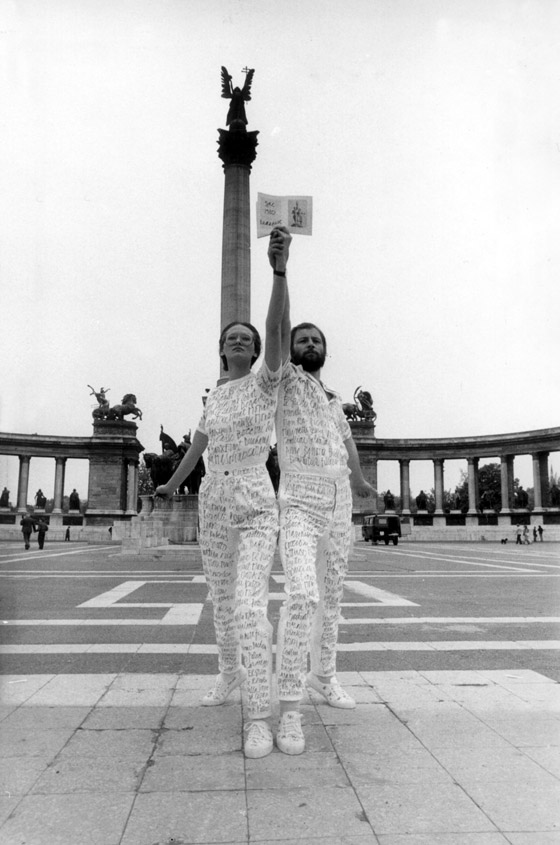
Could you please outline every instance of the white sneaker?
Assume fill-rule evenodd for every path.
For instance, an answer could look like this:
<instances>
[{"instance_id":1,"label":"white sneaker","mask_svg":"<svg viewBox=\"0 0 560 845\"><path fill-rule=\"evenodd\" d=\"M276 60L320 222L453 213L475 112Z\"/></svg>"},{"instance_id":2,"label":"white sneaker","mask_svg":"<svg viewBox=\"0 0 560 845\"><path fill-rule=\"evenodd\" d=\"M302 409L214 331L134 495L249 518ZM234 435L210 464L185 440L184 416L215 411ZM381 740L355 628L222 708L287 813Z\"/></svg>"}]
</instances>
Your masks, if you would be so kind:
<instances>
[{"instance_id":1,"label":"white sneaker","mask_svg":"<svg viewBox=\"0 0 560 845\"><path fill-rule=\"evenodd\" d=\"M276 740L277 745L280 751L286 754L293 755L301 754L305 749L305 740L301 726L301 714L296 711L287 711L280 718Z\"/></svg>"},{"instance_id":2,"label":"white sneaker","mask_svg":"<svg viewBox=\"0 0 560 845\"><path fill-rule=\"evenodd\" d=\"M244 753L247 758L261 758L271 753L273 749L273 737L271 729L268 723L263 720L256 720L248 723L245 727Z\"/></svg>"},{"instance_id":3,"label":"white sneaker","mask_svg":"<svg viewBox=\"0 0 560 845\"><path fill-rule=\"evenodd\" d=\"M214 706L221 705L225 702L229 695L245 681L247 676L247 670L242 666L236 674L227 679L221 673L217 678L213 689L208 692L203 698L201 702L202 706Z\"/></svg>"},{"instance_id":4,"label":"white sneaker","mask_svg":"<svg viewBox=\"0 0 560 845\"><path fill-rule=\"evenodd\" d=\"M332 678L329 684L322 683L311 671L306 677L306 685L323 696L330 706L342 709L354 709L356 706L356 702L340 685L336 677Z\"/></svg>"}]
</instances>

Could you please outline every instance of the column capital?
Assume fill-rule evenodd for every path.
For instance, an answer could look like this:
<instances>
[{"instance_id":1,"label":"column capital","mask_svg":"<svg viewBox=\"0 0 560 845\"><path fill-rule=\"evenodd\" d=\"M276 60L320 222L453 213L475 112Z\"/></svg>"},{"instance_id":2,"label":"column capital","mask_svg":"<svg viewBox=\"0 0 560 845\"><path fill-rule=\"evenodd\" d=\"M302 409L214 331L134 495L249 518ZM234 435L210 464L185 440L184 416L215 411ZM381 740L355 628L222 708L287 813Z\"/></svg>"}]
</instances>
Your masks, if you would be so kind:
<instances>
[{"instance_id":1,"label":"column capital","mask_svg":"<svg viewBox=\"0 0 560 845\"><path fill-rule=\"evenodd\" d=\"M231 165L241 166L251 170L251 166L257 155L256 150L258 143L257 136L259 131L235 131L219 129L218 154L223 163L224 170Z\"/></svg>"}]
</instances>

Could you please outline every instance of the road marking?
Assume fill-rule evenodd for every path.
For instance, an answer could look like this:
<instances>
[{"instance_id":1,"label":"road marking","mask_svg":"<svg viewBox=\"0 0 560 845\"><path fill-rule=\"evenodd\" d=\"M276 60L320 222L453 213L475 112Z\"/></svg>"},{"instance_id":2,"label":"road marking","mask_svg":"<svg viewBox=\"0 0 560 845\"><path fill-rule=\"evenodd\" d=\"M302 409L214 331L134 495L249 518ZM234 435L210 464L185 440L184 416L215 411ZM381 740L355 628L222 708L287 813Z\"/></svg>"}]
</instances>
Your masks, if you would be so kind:
<instances>
[{"instance_id":1,"label":"road marking","mask_svg":"<svg viewBox=\"0 0 560 845\"><path fill-rule=\"evenodd\" d=\"M203 603L149 602L134 603L130 602L122 603L122 599L146 585L158 584L158 581L126 581L121 584L77 606L79 608L115 608L119 609L142 608L169 608L168 612L161 620L161 625L197 625L203 609ZM171 583L184 583L178 580ZM169 583L167 580L162 583Z\"/></svg>"},{"instance_id":2,"label":"road marking","mask_svg":"<svg viewBox=\"0 0 560 845\"><path fill-rule=\"evenodd\" d=\"M43 654L62 654L66 653L79 654L111 654L124 653L147 654L217 654L217 646L213 644L163 643L89 643L71 644L46 644L0 645L0 654L8 655ZM436 652L459 651L481 651L560 650L560 640L488 641L472 641L391 642L377 642L338 643L337 651L343 652L404 651L427 651Z\"/></svg>"},{"instance_id":3,"label":"road marking","mask_svg":"<svg viewBox=\"0 0 560 845\"><path fill-rule=\"evenodd\" d=\"M508 561L510 565L498 564L492 561L488 558L479 558L453 557L436 552L418 551L411 552L403 551L393 551L392 554L406 557L421 558L419 559L427 558L434 562L440 561L445 562L460 563L466 565L485 567L493 569L497 569L508 570L518 572L532 572L531 568L524 568L519 565L515 565L515 561Z\"/></svg>"},{"instance_id":4,"label":"road marking","mask_svg":"<svg viewBox=\"0 0 560 845\"><path fill-rule=\"evenodd\" d=\"M24 554L9 558L1 558L1 563L10 563L33 559L40 557L41 560L50 558L86 554L92 554L101 551L106 551L110 549L114 551L114 546L88 546L84 548L58 552L41 552L41 550L31 550Z\"/></svg>"},{"instance_id":5,"label":"road marking","mask_svg":"<svg viewBox=\"0 0 560 845\"><path fill-rule=\"evenodd\" d=\"M541 624L560 624L560 617L378 617L374 618L344 618L340 623L344 625L395 625L434 624L451 625L468 624L472 625ZM20 619L2 620L1 624L11 627L71 627L94 626L98 627L107 626L157 626L173 624L181 625L194 623L186 623L180 620L174 623L158 618L133 618L125 619L103 618L71 619ZM344 603L342 607L362 607L379 606L363 602L361 603Z\"/></svg>"},{"instance_id":6,"label":"road marking","mask_svg":"<svg viewBox=\"0 0 560 845\"><path fill-rule=\"evenodd\" d=\"M364 607L369 606L419 606L419 605L400 596L373 586L360 580L349 580L344 582L344 588L349 591L367 598L374 599L374 602L356 604ZM272 574L272 580L279 584L285 583L285 575ZM356 606L352 603L343 603L343 606ZM276 594L270 594L270 598Z\"/></svg>"},{"instance_id":7,"label":"road marking","mask_svg":"<svg viewBox=\"0 0 560 845\"><path fill-rule=\"evenodd\" d=\"M418 604L393 593L381 589L357 580L355 581L346 581L344 585L345 589L358 595L364 596L366 598L373 598L377 604L387 606L419 606Z\"/></svg>"},{"instance_id":8,"label":"road marking","mask_svg":"<svg viewBox=\"0 0 560 845\"><path fill-rule=\"evenodd\" d=\"M341 624L348 625L374 625L378 624L389 625L432 624L443 624L448 625L467 624L482 625L491 624L495 625L510 624L533 624L537 623L560 624L560 617L392 617L385 617L381 618L345 618Z\"/></svg>"}]
</instances>

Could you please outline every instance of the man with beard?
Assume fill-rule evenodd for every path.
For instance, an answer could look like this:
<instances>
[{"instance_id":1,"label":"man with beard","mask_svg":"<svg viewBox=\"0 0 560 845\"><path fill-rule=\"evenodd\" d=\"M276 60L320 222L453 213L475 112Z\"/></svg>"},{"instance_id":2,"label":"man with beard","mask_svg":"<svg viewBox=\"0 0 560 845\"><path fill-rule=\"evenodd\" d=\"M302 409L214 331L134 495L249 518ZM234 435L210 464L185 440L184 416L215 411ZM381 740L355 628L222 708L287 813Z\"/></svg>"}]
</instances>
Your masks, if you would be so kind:
<instances>
[{"instance_id":1,"label":"man with beard","mask_svg":"<svg viewBox=\"0 0 560 845\"><path fill-rule=\"evenodd\" d=\"M298 704L303 694L308 649L311 653L311 671L305 678L306 685L321 694L330 706L351 709L357 705L336 679L336 651L340 607L352 536L352 489L360 496L369 496L375 491L362 475L356 447L338 395L320 380L326 355L326 340L323 332L312 323L303 323L290 330L289 307L286 303L282 331L284 360L291 358L284 366L278 402L276 425L280 471L280 552L286 578L287 599L280 612L277 651L278 694L280 701L280 723L277 735L278 748L286 754L301 754L305 747Z\"/></svg>"}]
</instances>

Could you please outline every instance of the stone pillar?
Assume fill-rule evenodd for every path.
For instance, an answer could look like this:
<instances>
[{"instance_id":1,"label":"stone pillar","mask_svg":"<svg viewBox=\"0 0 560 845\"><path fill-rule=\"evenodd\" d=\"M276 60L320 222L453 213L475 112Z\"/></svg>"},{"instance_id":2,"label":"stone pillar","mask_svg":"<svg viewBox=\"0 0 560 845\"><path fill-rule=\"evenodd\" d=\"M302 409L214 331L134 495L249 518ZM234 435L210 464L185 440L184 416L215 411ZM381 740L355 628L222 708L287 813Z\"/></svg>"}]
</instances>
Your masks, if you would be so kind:
<instances>
[{"instance_id":1,"label":"stone pillar","mask_svg":"<svg viewBox=\"0 0 560 845\"><path fill-rule=\"evenodd\" d=\"M410 515L410 459L399 459L400 471L400 487L401 505L402 515Z\"/></svg>"},{"instance_id":2,"label":"stone pillar","mask_svg":"<svg viewBox=\"0 0 560 845\"><path fill-rule=\"evenodd\" d=\"M221 316L221 328L233 321L250 321L250 288L251 274L250 251L250 178L251 166L256 157L257 136L259 132L247 132L244 125L238 122L229 131L219 130L219 145L218 154L223 163L225 177L222 245ZM221 376L225 375L222 367Z\"/></svg>"},{"instance_id":3,"label":"stone pillar","mask_svg":"<svg viewBox=\"0 0 560 845\"><path fill-rule=\"evenodd\" d=\"M377 512L378 508L377 483L377 458L373 457L364 450L360 450L359 455L360 463L364 477L372 486L376 492L370 498L361 500L362 503L366 503L369 511L370 508L372 512Z\"/></svg>"},{"instance_id":4,"label":"stone pillar","mask_svg":"<svg viewBox=\"0 0 560 845\"><path fill-rule=\"evenodd\" d=\"M440 458L433 459L434 469L435 506L433 521L433 526L442 527L446 524L443 507L444 487L444 460Z\"/></svg>"},{"instance_id":5,"label":"stone pillar","mask_svg":"<svg viewBox=\"0 0 560 845\"><path fill-rule=\"evenodd\" d=\"M64 457L56 457L55 475L54 498L53 514L61 514L62 510L64 490L64 486L66 463L67 459Z\"/></svg>"},{"instance_id":6,"label":"stone pillar","mask_svg":"<svg viewBox=\"0 0 560 845\"><path fill-rule=\"evenodd\" d=\"M434 469L435 504L435 514L443 514L444 475L444 460L440 458L433 459Z\"/></svg>"},{"instance_id":7,"label":"stone pillar","mask_svg":"<svg viewBox=\"0 0 560 845\"><path fill-rule=\"evenodd\" d=\"M469 505L468 514L477 514L478 504L478 470L479 458L468 458L468 491Z\"/></svg>"},{"instance_id":8,"label":"stone pillar","mask_svg":"<svg viewBox=\"0 0 560 845\"><path fill-rule=\"evenodd\" d=\"M511 455L503 455L501 458L501 493L502 505L500 513L498 515L498 524L506 527L510 525L510 516L514 502L514 457Z\"/></svg>"},{"instance_id":9,"label":"stone pillar","mask_svg":"<svg viewBox=\"0 0 560 845\"><path fill-rule=\"evenodd\" d=\"M510 455L501 456L501 496L502 502L501 513L510 513L513 504L514 490L514 479L513 464L514 458Z\"/></svg>"},{"instance_id":10,"label":"stone pillar","mask_svg":"<svg viewBox=\"0 0 560 845\"><path fill-rule=\"evenodd\" d=\"M478 526L478 513L479 495L478 474L479 458L475 457L468 457L468 493L469 505L466 517L466 525L474 526Z\"/></svg>"},{"instance_id":11,"label":"stone pillar","mask_svg":"<svg viewBox=\"0 0 560 845\"><path fill-rule=\"evenodd\" d=\"M27 512L27 504L29 477L30 462L31 458L28 456L19 456L19 470L18 481L17 504L17 513L23 513Z\"/></svg>"},{"instance_id":12,"label":"stone pillar","mask_svg":"<svg viewBox=\"0 0 560 845\"><path fill-rule=\"evenodd\" d=\"M541 509L548 506L548 456L549 452L540 452L532 455L534 487L534 510Z\"/></svg>"},{"instance_id":13,"label":"stone pillar","mask_svg":"<svg viewBox=\"0 0 560 845\"><path fill-rule=\"evenodd\" d=\"M138 466L136 462L130 459L129 458L127 469L127 500L126 515L136 515L137 511L137 500L138 478Z\"/></svg>"}]
</instances>

